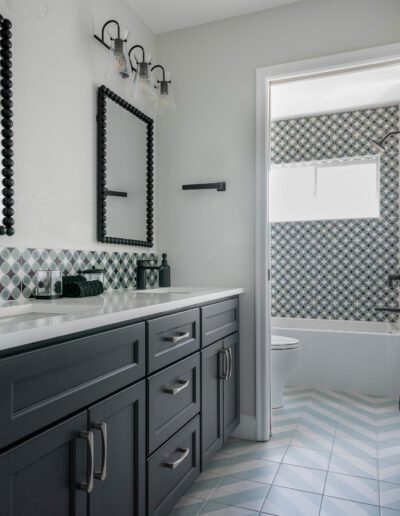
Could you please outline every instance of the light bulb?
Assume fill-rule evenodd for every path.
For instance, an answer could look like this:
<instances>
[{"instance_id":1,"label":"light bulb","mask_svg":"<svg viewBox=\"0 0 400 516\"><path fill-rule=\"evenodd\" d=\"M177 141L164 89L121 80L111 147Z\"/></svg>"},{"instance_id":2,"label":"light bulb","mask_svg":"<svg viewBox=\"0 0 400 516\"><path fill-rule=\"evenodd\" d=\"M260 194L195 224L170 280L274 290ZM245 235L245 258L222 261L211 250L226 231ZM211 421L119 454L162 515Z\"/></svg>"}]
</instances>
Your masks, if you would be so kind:
<instances>
[{"instance_id":1,"label":"light bulb","mask_svg":"<svg viewBox=\"0 0 400 516\"><path fill-rule=\"evenodd\" d=\"M133 91L133 95L136 100L153 101L156 97L156 93L151 79L152 77L150 71L150 65L143 61L137 65L137 70L135 74Z\"/></svg>"}]
</instances>

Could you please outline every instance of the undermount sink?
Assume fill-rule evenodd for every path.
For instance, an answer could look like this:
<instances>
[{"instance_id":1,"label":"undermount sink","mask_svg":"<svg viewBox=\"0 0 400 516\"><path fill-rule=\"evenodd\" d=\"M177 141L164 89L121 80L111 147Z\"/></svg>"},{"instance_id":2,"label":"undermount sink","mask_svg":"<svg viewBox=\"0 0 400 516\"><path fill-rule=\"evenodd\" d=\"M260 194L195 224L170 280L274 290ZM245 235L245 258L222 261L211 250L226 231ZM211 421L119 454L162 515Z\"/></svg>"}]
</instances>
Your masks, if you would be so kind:
<instances>
[{"instance_id":1,"label":"undermount sink","mask_svg":"<svg viewBox=\"0 0 400 516\"><path fill-rule=\"evenodd\" d=\"M86 307L82 305L57 305L45 302L47 303L35 303L13 304L0 306L0 324L10 322L27 321L58 316L62 315L83 313L82 312L93 310L93 307Z\"/></svg>"},{"instance_id":2,"label":"undermount sink","mask_svg":"<svg viewBox=\"0 0 400 516\"><path fill-rule=\"evenodd\" d=\"M182 287L181 288L177 287L165 287L163 288L153 288L141 290L136 290L137 293L152 294L192 294L199 290L197 289L190 289Z\"/></svg>"}]
</instances>

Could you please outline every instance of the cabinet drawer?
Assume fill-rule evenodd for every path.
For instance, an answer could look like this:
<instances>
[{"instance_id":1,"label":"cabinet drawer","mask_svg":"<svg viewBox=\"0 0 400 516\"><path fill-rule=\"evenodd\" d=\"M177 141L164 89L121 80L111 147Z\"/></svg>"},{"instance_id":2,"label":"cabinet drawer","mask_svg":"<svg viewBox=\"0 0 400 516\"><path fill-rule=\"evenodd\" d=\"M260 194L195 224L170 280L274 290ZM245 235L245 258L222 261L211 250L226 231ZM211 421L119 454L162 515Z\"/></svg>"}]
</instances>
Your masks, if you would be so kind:
<instances>
[{"instance_id":1,"label":"cabinet drawer","mask_svg":"<svg viewBox=\"0 0 400 516\"><path fill-rule=\"evenodd\" d=\"M153 372L174 362L186 356L199 349L200 345L199 318L199 309L192 309L175 314L154 319L148 322L148 369L149 373Z\"/></svg>"},{"instance_id":2,"label":"cabinet drawer","mask_svg":"<svg viewBox=\"0 0 400 516\"><path fill-rule=\"evenodd\" d=\"M202 347L207 346L237 331L239 327L239 301L238 297L206 306L201 309L202 313Z\"/></svg>"},{"instance_id":3,"label":"cabinet drawer","mask_svg":"<svg viewBox=\"0 0 400 516\"><path fill-rule=\"evenodd\" d=\"M199 412L200 408L200 357L198 353L152 376L148 381L149 395L148 404L149 454L156 449Z\"/></svg>"},{"instance_id":4,"label":"cabinet drawer","mask_svg":"<svg viewBox=\"0 0 400 516\"><path fill-rule=\"evenodd\" d=\"M200 431L199 416L198 416L188 424L177 434L173 437L154 454L148 461L148 516L160 516L167 515L175 504L193 482L198 475L200 470Z\"/></svg>"},{"instance_id":5,"label":"cabinet drawer","mask_svg":"<svg viewBox=\"0 0 400 516\"><path fill-rule=\"evenodd\" d=\"M145 376L145 324L141 323L55 345L0 360L0 447L5 446L75 411L108 395L114 391L134 382Z\"/></svg>"}]
</instances>

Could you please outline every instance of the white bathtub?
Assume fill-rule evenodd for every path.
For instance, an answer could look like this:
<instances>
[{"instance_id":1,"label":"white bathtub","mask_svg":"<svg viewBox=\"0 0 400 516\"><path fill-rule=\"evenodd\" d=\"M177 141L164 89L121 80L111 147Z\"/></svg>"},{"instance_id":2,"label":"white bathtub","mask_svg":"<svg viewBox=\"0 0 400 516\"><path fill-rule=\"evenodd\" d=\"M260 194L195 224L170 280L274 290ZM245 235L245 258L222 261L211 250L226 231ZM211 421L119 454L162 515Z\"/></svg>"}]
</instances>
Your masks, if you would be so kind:
<instances>
[{"instance_id":1,"label":"white bathtub","mask_svg":"<svg viewBox=\"0 0 400 516\"><path fill-rule=\"evenodd\" d=\"M299 339L301 344L301 349L296 367L289 378L288 385L337 390L349 392L388 396L395 399L400 397L400 328L398 324L343 321L336 321L272 318L272 333L278 335L285 335Z\"/></svg>"}]
</instances>

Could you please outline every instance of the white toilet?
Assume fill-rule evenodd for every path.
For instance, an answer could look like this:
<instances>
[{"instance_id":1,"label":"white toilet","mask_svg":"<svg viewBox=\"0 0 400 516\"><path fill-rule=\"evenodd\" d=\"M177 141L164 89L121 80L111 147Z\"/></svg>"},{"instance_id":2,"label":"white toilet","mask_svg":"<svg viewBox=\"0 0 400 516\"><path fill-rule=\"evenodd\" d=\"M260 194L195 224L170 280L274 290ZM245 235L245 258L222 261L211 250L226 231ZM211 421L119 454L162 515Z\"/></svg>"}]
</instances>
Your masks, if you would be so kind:
<instances>
[{"instance_id":1,"label":"white toilet","mask_svg":"<svg viewBox=\"0 0 400 516\"><path fill-rule=\"evenodd\" d=\"M271 391L272 408L274 409L283 407L283 400L284 390L288 376L294 367L298 357L298 353L301 348L297 339L283 336L272 335L272 345L271 350L272 370Z\"/></svg>"}]
</instances>

